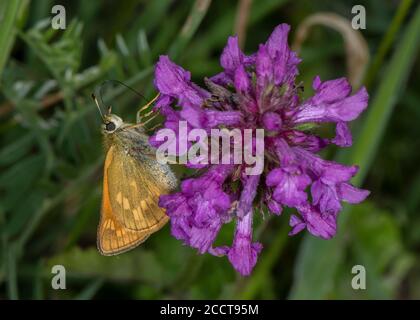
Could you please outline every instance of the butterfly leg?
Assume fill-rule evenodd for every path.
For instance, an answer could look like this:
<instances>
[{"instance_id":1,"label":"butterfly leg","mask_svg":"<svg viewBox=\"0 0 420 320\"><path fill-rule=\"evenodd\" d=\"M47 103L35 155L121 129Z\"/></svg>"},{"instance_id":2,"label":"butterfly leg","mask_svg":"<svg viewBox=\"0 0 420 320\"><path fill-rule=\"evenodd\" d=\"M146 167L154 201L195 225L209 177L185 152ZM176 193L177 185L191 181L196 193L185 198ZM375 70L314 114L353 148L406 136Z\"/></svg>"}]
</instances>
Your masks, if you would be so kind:
<instances>
[{"instance_id":1,"label":"butterfly leg","mask_svg":"<svg viewBox=\"0 0 420 320\"><path fill-rule=\"evenodd\" d=\"M148 114L142 115L137 114L137 123L131 126L130 127L130 128L139 127L143 127L150 122L156 118L156 117L160 114L152 110L147 113ZM161 124L158 124L152 128L146 130L149 131L150 131L155 129ZM146 120L147 121L142 122L142 119L148 118L147 117L151 115L151 117Z\"/></svg>"},{"instance_id":2,"label":"butterfly leg","mask_svg":"<svg viewBox=\"0 0 420 320\"><path fill-rule=\"evenodd\" d=\"M163 124L159 123L157 124L152 127L147 129L147 131L152 132Z\"/></svg>"},{"instance_id":3,"label":"butterfly leg","mask_svg":"<svg viewBox=\"0 0 420 320\"><path fill-rule=\"evenodd\" d=\"M143 121L143 126L144 126L154 120L159 114L160 113L156 113L154 114L144 122Z\"/></svg>"},{"instance_id":4,"label":"butterfly leg","mask_svg":"<svg viewBox=\"0 0 420 320\"><path fill-rule=\"evenodd\" d=\"M149 115L153 113L153 110L150 110L149 112L142 116L141 113L142 112L148 108L153 103L157 100L160 94L158 93L152 100L145 105L143 106L137 111L136 118L137 123L139 123L141 122L141 118L147 117Z\"/></svg>"}]
</instances>

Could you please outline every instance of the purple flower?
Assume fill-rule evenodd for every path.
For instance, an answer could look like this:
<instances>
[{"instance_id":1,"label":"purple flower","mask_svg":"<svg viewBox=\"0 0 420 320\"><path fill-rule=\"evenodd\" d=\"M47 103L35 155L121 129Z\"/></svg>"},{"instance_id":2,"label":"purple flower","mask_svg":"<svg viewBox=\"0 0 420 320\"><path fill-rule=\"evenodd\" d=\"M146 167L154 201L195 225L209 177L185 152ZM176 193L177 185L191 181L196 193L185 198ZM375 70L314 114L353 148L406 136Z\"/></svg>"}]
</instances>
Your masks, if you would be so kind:
<instances>
[{"instance_id":1,"label":"purple flower","mask_svg":"<svg viewBox=\"0 0 420 320\"><path fill-rule=\"evenodd\" d=\"M293 166L289 166L287 167L272 169L266 178L266 185L270 187L275 187L273 194L273 198L279 203L291 207L295 207L307 201L307 195L305 191L306 187L312 182L308 175L303 172L299 167Z\"/></svg>"},{"instance_id":2,"label":"purple flower","mask_svg":"<svg viewBox=\"0 0 420 320\"><path fill-rule=\"evenodd\" d=\"M295 82L300 61L295 52L290 51L287 40L290 27L282 23L273 32L266 43L260 45L256 53L248 56L241 51L236 37L230 37L220 59L223 71L216 75L205 79L206 89L200 88L191 81L190 73L175 64L166 56L161 56L155 68L155 85L161 95L156 106L166 118L165 127L173 130L179 139L178 122L187 121L187 132L199 127L207 132L217 128L238 129L242 133L247 129L264 129L264 172L259 175L247 175L245 164L210 164L201 166L203 174L184 180L178 192L161 196L159 205L164 208L171 219L171 231L173 236L202 253L207 252L216 256L226 256L236 270L243 275L250 275L263 245L252 241L252 224L254 214L260 214L265 206L273 215L281 215L283 207L294 207L297 213L290 217L291 236L305 229L315 236L328 239L336 235L337 217L342 207L342 202L359 203L367 197L370 192L352 186L349 181L358 171L357 166L346 166L320 158L316 153L330 144L345 147L351 146L353 140L347 123L357 118L367 106L368 96L366 89L362 88L352 95L352 87L345 78L323 81L317 76L313 81L314 94L310 99L302 100ZM237 225L231 246L213 246L214 242L222 226L231 222ZM336 122L336 136L331 139L316 136L306 128L325 122ZM153 135L150 140L154 146L160 145ZM182 154L178 147L176 156Z\"/></svg>"},{"instance_id":3,"label":"purple flower","mask_svg":"<svg viewBox=\"0 0 420 320\"><path fill-rule=\"evenodd\" d=\"M171 195L163 195L160 197L159 206L166 208L167 212L171 219L171 227L172 235L176 238L184 241L184 243L192 247L197 248L201 254L209 250L219 231L223 223L227 222L230 218L227 213L231 206L231 197L221 189L225 180L231 172L233 167L228 165L224 166L214 166L199 178L184 180L181 185L181 192Z\"/></svg>"}]
</instances>

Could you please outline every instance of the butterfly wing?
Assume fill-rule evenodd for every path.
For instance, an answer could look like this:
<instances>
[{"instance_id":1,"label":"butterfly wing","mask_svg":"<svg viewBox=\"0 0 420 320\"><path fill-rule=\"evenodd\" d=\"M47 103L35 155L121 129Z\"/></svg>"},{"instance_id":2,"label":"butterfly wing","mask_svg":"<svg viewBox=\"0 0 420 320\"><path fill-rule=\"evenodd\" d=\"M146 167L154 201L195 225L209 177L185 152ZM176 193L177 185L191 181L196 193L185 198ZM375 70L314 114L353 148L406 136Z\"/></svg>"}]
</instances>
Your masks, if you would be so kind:
<instances>
[{"instance_id":1,"label":"butterfly wing","mask_svg":"<svg viewBox=\"0 0 420 320\"><path fill-rule=\"evenodd\" d=\"M170 192L172 184L168 184L162 176L163 172L149 171L153 169L159 168L159 164L153 159L146 157L141 161L115 146L111 146L108 150L106 157L104 169L104 176L103 197L100 224L98 230L98 248L103 255L112 255L124 252L133 248L146 240L149 235L163 227L168 219L163 209L158 206L159 195Z\"/></svg>"}]
</instances>

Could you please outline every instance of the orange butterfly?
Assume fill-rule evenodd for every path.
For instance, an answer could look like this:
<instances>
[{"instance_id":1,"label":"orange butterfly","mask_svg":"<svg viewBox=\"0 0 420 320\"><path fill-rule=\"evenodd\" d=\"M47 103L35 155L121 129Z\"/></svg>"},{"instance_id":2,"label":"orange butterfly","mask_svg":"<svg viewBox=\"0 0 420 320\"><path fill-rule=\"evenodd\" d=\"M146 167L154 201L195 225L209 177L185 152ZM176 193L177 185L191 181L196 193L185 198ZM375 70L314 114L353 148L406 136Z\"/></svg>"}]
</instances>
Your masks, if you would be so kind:
<instances>
[{"instance_id":1,"label":"orange butterfly","mask_svg":"<svg viewBox=\"0 0 420 320\"><path fill-rule=\"evenodd\" d=\"M134 124L127 124L109 109L108 113L102 117L103 121L102 130L106 152L104 168L103 193L101 215L97 236L97 243L100 253L104 255L115 255L130 250L143 242L153 233L162 228L169 219L162 208L158 206L159 195L169 193L177 187L177 179L167 164L161 164L157 162L154 148L150 145L142 123ZM141 109L145 109L155 101L157 97ZM93 94L94 99L100 111L99 105Z\"/></svg>"}]
</instances>

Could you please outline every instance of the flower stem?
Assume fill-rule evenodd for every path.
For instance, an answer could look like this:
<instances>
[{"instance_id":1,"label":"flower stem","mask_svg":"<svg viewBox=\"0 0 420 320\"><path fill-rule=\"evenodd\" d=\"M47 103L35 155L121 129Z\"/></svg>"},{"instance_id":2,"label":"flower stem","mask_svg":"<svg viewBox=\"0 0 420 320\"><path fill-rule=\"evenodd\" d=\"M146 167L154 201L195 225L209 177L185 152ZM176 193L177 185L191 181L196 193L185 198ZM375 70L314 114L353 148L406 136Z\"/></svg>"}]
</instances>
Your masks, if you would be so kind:
<instances>
[{"instance_id":1,"label":"flower stem","mask_svg":"<svg viewBox=\"0 0 420 320\"><path fill-rule=\"evenodd\" d=\"M243 49L245 43L246 37L246 33L249 17L249 15L252 3L252 0L240 0L238 6L234 30L238 37L239 46Z\"/></svg>"}]
</instances>

